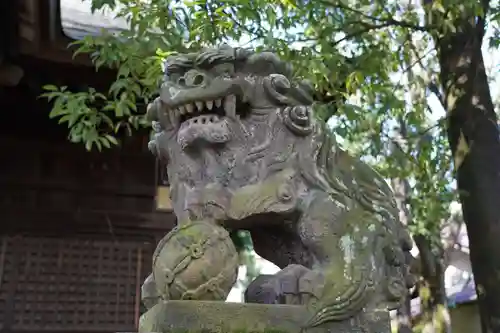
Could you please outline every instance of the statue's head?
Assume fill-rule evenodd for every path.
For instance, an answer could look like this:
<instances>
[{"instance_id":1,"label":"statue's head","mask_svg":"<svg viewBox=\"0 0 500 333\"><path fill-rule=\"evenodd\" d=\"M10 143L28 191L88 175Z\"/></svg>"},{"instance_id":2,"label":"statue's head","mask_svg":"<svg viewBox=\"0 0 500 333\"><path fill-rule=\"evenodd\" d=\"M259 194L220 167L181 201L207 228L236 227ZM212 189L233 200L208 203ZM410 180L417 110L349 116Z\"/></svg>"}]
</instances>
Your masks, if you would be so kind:
<instances>
[{"instance_id":1,"label":"statue's head","mask_svg":"<svg viewBox=\"0 0 500 333\"><path fill-rule=\"evenodd\" d=\"M311 113L313 87L305 81L294 82L290 65L269 52L256 53L248 50L225 45L218 48L208 49L195 53L181 54L169 57L165 63L165 75L159 97L149 106L148 115L153 122L158 134L149 146L155 154L167 163L174 211L182 219L184 214L197 215L195 206L205 211L208 206L219 210L219 216L235 192L246 186L258 183L297 162L299 149L304 149L312 156L311 147L305 147L304 138L313 133L314 123ZM291 203L269 209L279 211L291 209ZM289 174L285 178L294 176Z\"/></svg>"}]
</instances>

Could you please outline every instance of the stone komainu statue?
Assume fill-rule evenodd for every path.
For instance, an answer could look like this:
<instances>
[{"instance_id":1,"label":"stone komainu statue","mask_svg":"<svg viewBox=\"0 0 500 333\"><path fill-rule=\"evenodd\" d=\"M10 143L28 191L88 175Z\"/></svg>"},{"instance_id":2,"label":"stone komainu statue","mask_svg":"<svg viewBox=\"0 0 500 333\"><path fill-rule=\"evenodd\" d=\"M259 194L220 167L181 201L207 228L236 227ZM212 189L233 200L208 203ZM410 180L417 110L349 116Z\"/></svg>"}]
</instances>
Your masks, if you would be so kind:
<instances>
[{"instance_id":1,"label":"stone komainu statue","mask_svg":"<svg viewBox=\"0 0 500 333\"><path fill-rule=\"evenodd\" d=\"M156 134L149 146L152 152L166 163L174 212L181 227L199 221L232 230L246 229L251 231L256 252L282 268L276 275L258 277L246 291L246 302L273 304L298 304L310 308L312 315L307 325L313 327L326 322L350 318L362 310L395 308L400 304L414 282L409 270L411 239L400 223L393 193L383 178L367 165L341 150L324 124L315 119L313 113L313 87L306 82L293 82L292 67L270 52L257 53L245 49L223 46L194 53L174 55L166 60L165 76L160 95L148 108L148 116L152 121ZM151 276L147 283L155 283Z\"/></svg>"}]
</instances>

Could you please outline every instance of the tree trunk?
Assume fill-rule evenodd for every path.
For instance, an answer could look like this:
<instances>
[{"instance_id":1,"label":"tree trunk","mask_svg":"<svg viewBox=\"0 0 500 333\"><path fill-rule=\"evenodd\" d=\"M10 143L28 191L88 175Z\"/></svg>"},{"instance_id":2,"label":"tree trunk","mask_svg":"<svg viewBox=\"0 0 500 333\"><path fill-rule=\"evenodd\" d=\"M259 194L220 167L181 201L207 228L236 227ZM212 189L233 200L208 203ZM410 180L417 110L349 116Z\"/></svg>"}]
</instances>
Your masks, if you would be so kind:
<instances>
[{"instance_id":1,"label":"tree trunk","mask_svg":"<svg viewBox=\"0 0 500 333\"><path fill-rule=\"evenodd\" d=\"M443 105L449 113L448 124L448 140L456 162L458 186L464 219L468 231L471 262L477 290L483 333L500 333L500 141L498 127L483 61L481 47L484 31L483 20L470 11L468 17L466 12L455 23L456 32L448 32L434 37L441 67L440 78L444 95Z\"/></svg>"},{"instance_id":2,"label":"tree trunk","mask_svg":"<svg viewBox=\"0 0 500 333\"><path fill-rule=\"evenodd\" d=\"M407 226L411 223L412 217L408 208L407 207L410 191L410 187L407 179L399 178L392 178L391 184L394 191L396 203L399 210L399 215L401 223ZM397 333L412 333L411 298L409 289L404 303L401 307L397 309ZM398 127L397 134L392 144L392 151L396 154L398 150L405 150L407 135L405 120L401 117L398 121ZM406 159L397 159L398 166L401 170L405 169L407 161Z\"/></svg>"},{"instance_id":3,"label":"tree trunk","mask_svg":"<svg viewBox=\"0 0 500 333\"><path fill-rule=\"evenodd\" d=\"M411 314L411 299L410 295L408 295L404 303L401 307L397 309L397 333L413 333L412 327Z\"/></svg>"},{"instance_id":4,"label":"tree trunk","mask_svg":"<svg viewBox=\"0 0 500 333\"><path fill-rule=\"evenodd\" d=\"M414 239L420 253L420 263L422 279L420 282L420 288L426 288L428 291L426 297L420 289L421 307L422 314L420 323L423 327L423 332L442 333L451 333L451 323L447 304L446 293L444 283L444 261L442 253L436 254L430 240L426 237L417 234Z\"/></svg>"},{"instance_id":5,"label":"tree trunk","mask_svg":"<svg viewBox=\"0 0 500 333\"><path fill-rule=\"evenodd\" d=\"M407 181L402 179L392 179L392 186L395 193L396 200L400 213L400 219L403 224L408 225L408 222L411 218L409 212L406 208L407 196L409 187ZM411 296L408 290L408 293L406 299L404 303L401 307L397 309L397 333L412 333L411 302Z\"/></svg>"}]
</instances>

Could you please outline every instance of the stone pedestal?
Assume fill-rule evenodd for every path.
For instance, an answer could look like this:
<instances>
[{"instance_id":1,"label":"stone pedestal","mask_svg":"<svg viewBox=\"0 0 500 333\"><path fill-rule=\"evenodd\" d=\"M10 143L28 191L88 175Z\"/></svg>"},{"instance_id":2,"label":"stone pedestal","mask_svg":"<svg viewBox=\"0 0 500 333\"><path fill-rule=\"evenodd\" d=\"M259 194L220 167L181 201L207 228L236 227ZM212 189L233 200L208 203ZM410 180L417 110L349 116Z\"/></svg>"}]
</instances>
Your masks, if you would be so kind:
<instances>
[{"instance_id":1,"label":"stone pedestal","mask_svg":"<svg viewBox=\"0 0 500 333\"><path fill-rule=\"evenodd\" d=\"M139 333L209 333L213 332L228 333L267 332L300 333L391 333L389 315L387 311L380 311L369 313L365 313L345 321L331 322L312 328L303 326L311 316L305 307L292 305L273 305L196 301L163 301L153 307L141 317Z\"/></svg>"}]
</instances>

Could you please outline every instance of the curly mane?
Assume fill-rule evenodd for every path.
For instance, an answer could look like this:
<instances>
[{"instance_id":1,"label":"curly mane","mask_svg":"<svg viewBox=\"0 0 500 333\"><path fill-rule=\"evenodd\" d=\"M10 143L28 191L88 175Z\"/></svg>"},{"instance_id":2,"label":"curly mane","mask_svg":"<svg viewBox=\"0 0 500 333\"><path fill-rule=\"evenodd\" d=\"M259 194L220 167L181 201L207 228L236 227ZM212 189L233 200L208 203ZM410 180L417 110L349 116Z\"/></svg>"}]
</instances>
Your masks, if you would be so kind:
<instances>
[{"instance_id":1,"label":"curly mane","mask_svg":"<svg viewBox=\"0 0 500 333\"><path fill-rule=\"evenodd\" d=\"M346 199L355 201L368 211L374 214L374 221L369 221L360 227L369 228L369 224L375 225L378 229L373 246L377 248L381 248L384 255L386 279L382 282L388 300L395 308L402 302L408 290L414 283L414 278L409 269L411 255L412 241L406 228L400 223L398 210L393 192L383 177L367 164L356 158L352 157L340 148L336 141L334 136L323 124L317 123L311 142L315 145L312 155L303 156L301 164L308 160L307 165L303 164L301 170L304 177L311 185L329 193L336 200L344 204Z\"/></svg>"}]
</instances>

